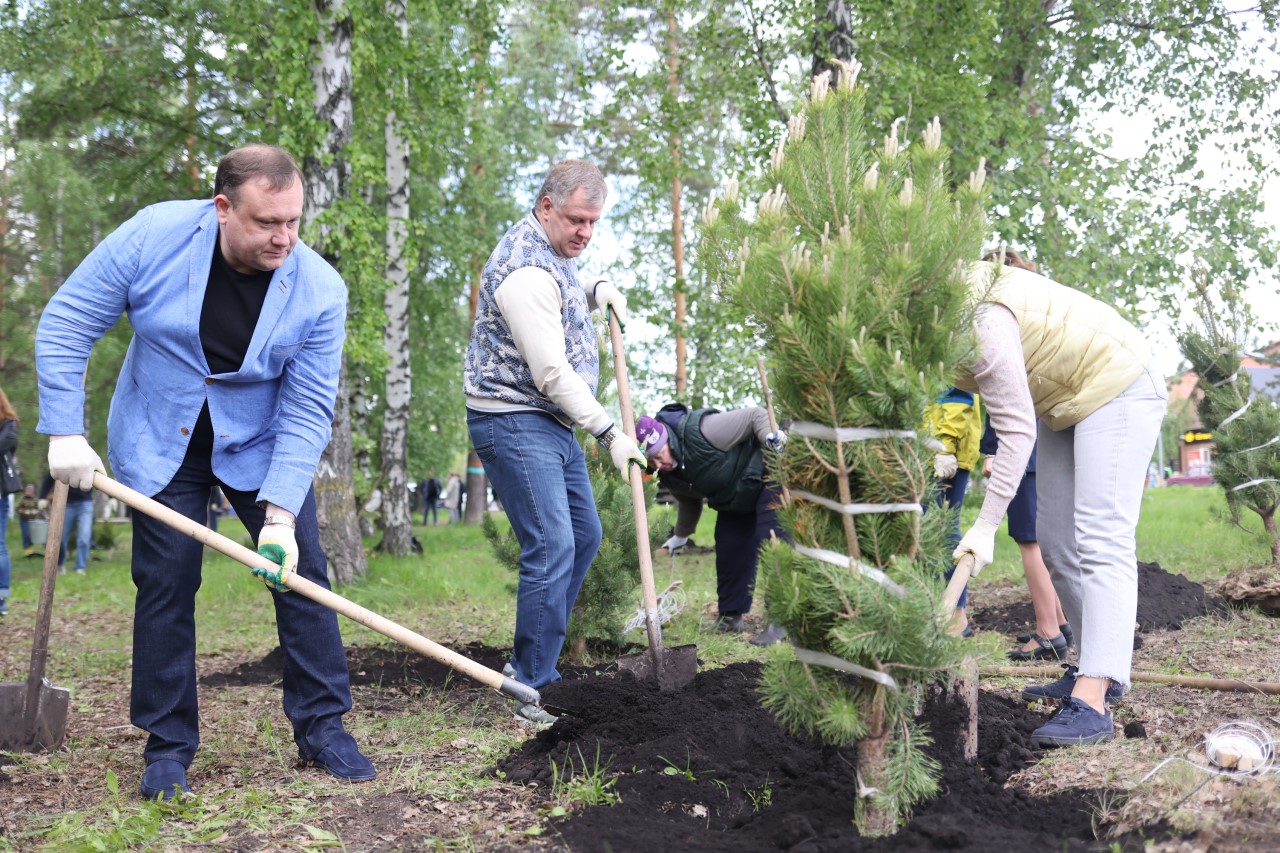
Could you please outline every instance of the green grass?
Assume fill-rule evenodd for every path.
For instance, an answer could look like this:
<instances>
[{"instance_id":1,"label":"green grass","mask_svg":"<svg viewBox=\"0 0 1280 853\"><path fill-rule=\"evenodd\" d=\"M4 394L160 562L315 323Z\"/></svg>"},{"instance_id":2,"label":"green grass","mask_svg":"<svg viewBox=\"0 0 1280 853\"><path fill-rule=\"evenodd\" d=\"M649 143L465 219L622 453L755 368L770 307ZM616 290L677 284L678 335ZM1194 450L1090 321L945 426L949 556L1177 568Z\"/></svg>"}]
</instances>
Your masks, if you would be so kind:
<instances>
[{"instance_id":1,"label":"green grass","mask_svg":"<svg viewBox=\"0 0 1280 853\"><path fill-rule=\"evenodd\" d=\"M205 772L268 757L272 774L290 780L288 788L265 791L247 783L177 805L142 803L116 776L136 778L141 742L115 743L103 736L69 743L69 750L45 757L11 756L19 767L39 766L42 772L79 774L103 792L92 808L27 815L0 840L0 850L170 849L233 842L258 832L269 833L272 843L292 847L342 846L345 841L327 827L324 804L330 784L321 777L293 771L296 752L279 706L275 687L235 714L203 727L205 739L196 767ZM368 577L338 590L341 595L450 647L478 640L496 646L509 646L514 618L515 575L496 561L478 526L415 527L425 553L398 559L370 552ZM350 719L359 739L380 744L378 789L461 801L503 781L475 772L494 763L519 741L519 733L495 723L496 703L459 701L437 690L434 702L415 702L410 713L381 714L360 708ZM54 620L70 620L80 632L73 647L51 648L49 680L73 689L73 713L111 712L127 720L127 708L102 708L129 680L133 588L130 573L130 527L118 524L115 548L94 553L87 574L58 577ZM1269 557L1268 542L1229 523L1220 489L1175 487L1148 491L1138 532L1138 557L1201 582ZM198 653L237 661L252 660L276 647L274 613L267 590L239 564L209 549L197 602ZM706 632L715 608L714 555L654 555L658 591L677 578L684 582L685 608L663 632L667 645L695 643L704 668L762 657L763 651L732 636ZM557 772L561 805L609 796L609 769L577 755ZM39 588L40 560L22 558L16 523L8 528L13 570L13 619L31 619ZM1018 548L1003 532L997 538L996 562L982 579L1022 582ZM343 639L350 645L386 644L390 641L348 620L342 620ZM6 657L12 671L0 673L0 681L25 679L26 651ZM693 537L699 545L713 545L715 513L707 511ZM243 527L230 519L219 530L236 541L247 542ZM442 848L470 849L466 835L435 841ZM693 772L673 755L670 773ZM766 803L772 794L767 784L751 800ZM966 523L976 517L976 504L965 509ZM628 638L644 644L642 629Z\"/></svg>"},{"instance_id":2,"label":"green grass","mask_svg":"<svg viewBox=\"0 0 1280 853\"><path fill-rule=\"evenodd\" d=\"M1270 546L1257 515L1242 518L1243 529L1230 523L1222 490L1215 487L1174 486L1147 490L1145 494L1137 534L1137 557L1142 562L1157 563L1168 572L1181 575L1200 583L1220 577L1239 567L1270 561ZM1020 581L1022 577L1021 557L1017 545L1007 536L1007 521L1002 523L996 538L995 561L983 574L983 579ZM981 495L974 494L965 502L962 531L977 518Z\"/></svg>"}]
</instances>

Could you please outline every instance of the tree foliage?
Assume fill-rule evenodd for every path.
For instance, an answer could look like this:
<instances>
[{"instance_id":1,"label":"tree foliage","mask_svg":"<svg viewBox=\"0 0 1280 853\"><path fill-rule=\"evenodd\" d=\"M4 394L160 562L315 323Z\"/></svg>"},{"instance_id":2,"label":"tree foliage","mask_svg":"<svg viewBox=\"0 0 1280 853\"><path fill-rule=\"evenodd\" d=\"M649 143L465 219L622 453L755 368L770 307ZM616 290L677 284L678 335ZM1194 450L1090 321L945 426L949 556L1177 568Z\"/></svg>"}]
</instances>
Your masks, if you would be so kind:
<instances>
[{"instance_id":1,"label":"tree foliage","mask_svg":"<svg viewBox=\"0 0 1280 853\"><path fill-rule=\"evenodd\" d=\"M914 686L942 680L964 652L939 629L937 580L945 561L946 514L919 511L935 484L925 437L914 430L972 340L951 330L966 327L963 261L977 258L985 230L986 197L980 174L953 192L939 125L930 125L920 142L902 145L893 129L873 150L866 118L867 91L857 84L857 66L843 65L834 88L827 73L815 78L807 108L792 118L767 170L770 185L751 218L732 181L705 218L704 247L733 297L757 322L773 372L780 417L798 421L775 471L785 490L780 518L801 551L776 542L762 556L760 583L771 621L784 626L795 647L834 656L897 682L892 686L817 666L782 651L771 657L761 684L765 702L785 725L839 745L857 740L860 795L853 809L862 834L890 833L913 805L936 791L936 767L921 750L928 737L915 720ZM866 430L864 435L820 432L824 430Z\"/></svg>"},{"instance_id":2,"label":"tree foliage","mask_svg":"<svg viewBox=\"0 0 1280 853\"><path fill-rule=\"evenodd\" d=\"M1228 280L1215 287L1207 272L1200 270L1197 283L1201 329L1186 329L1180 337L1181 349L1199 378L1200 400L1197 407L1202 425L1213 433L1216 451L1213 470L1214 480L1224 488L1231 519L1239 525L1243 509L1258 514L1270 540L1273 571L1280 569L1280 532L1274 519L1280 504L1280 407L1271 395L1275 390L1254 388L1249 372L1242 367L1246 340L1253 322L1236 286Z\"/></svg>"}]
</instances>

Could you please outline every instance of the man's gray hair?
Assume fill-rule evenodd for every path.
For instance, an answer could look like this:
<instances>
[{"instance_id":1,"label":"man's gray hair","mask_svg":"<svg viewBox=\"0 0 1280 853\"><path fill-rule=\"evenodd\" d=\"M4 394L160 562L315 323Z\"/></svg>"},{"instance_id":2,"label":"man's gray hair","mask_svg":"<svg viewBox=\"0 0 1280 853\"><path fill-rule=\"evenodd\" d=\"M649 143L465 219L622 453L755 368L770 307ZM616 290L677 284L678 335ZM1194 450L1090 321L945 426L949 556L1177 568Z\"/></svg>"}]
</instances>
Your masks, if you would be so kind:
<instances>
[{"instance_id":1,"label":"man's gray hair","mask_svg":"<svg viewBox=\"0 0 1280 853\"><path fill-rule=\"evenodd\" d=\"M564 160L555 164L547 175L535 198L535 211L543 197L550 197L554 207L561 208L568 202L571 195L580 188L584 191L585 201L592 205L603 205L607 194L607 186L599 169L593 164L580 160Z\"/></svg>"}]
</instances>

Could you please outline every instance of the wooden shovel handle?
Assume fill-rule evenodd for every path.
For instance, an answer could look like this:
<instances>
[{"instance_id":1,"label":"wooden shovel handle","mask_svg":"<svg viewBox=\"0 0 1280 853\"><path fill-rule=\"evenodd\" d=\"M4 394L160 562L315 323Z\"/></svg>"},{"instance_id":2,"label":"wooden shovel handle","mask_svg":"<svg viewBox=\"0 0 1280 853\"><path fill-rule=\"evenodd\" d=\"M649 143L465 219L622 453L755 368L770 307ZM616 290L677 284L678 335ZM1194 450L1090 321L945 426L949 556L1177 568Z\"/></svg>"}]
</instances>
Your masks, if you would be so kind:
<instances>
[{"instance_id":1,"label":"wooden shovel handle","mask_svg":"<svg viewBox=\"0 0 1280 853\"><path fill-rule=\"evenodd\" d=\"M49 505L49 514L40 591L26 691L25 718L29 726L34 726L36 722L40 689L43 684L47 661L52 609L69 487L64 482L55 482Z\"/></svg>"},{"instance_id":2,"label":"wooden shovel handle","mask_svg":"<svg viewBox=\"0 0 1280 853\"><path fill-rule=\"evenodd\" d=\"M951 579L947 586L943 597L942 612L948 614L954 610L972 573L972 569L975 564L975 557L970 553L965 553L958 561Z\"/></svg>"},{"instance_id":3,"label":"wooden shovel handle","mask_svg":"<svg viewBox=\"0 0 1280 853\"><path fill-rule=\"evenodd\" d=\"M505 677L499 672L471 660L353 602L293 572L285 577L284 584L289 589L315 601L348 618L446 665L483 684L525 702L541 704L537 691ZM277 565L244 546L98 472L94 479L94 487L136 510L152 517L251 568L278 569Z\"/></svg>"},{"instance_id":4,"label":"wooden shovel handle","mask_svg":"<svg viewBox=\"0 0 1280 853\"><path fill-rule=\"evenodd\" d=\"M631 488L639 566L641 578L643 603L650 649L655 658L659 658L662 653L661 623L657 613L657 598L649 540L642 471L632 464L628 469L628 477ZM610 311L609 326L623 428L629 437L636 439L635 418L629 388L629 381L621 328L616 316ZM657 670L661 672L662 662L656 659Z\"/></svg>"}]
</instances>

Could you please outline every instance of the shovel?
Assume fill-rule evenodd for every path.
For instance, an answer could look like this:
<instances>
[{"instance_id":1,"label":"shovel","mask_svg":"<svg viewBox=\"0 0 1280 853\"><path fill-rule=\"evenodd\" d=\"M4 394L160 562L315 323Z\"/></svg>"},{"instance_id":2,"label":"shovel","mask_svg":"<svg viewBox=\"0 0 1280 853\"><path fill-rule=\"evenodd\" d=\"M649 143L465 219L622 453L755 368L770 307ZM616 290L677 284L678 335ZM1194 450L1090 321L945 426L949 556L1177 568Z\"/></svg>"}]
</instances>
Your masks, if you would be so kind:
<instances>
[{"instance_id":1,"label":"shovel","mask_svg":"<svg viewBox=\"0 0 1280 853\"><path fill-rule=\"evenodd\" d=\"M692 644L664 649L656 594L643 485L643 472L635 466L628 466L628 475L631 488L646 629L649 643L648 652L620 657L617 663L621 671L632 673L639 680L655 680L663 693L681 689L693 680L697 672L696 646ZM621 328L616 317L610 311L610 332L624 432L632 438L636 437L634 412L632 407Z\"/></svg>"},{"instance_id":2,"label":"shovel","mask_svg":"<svg viewBox=\"0 0 1280 853\"><path fill-rule=\"evenodd\" d=\"M520 702L538 705L557 717L568 712L564 709L542 704L538 691L465 657L355 603L295 573L285 576L284 585L289 589L315 601L344 616L400 643ZM135 510L150 516L251 568L278 568L275 564L244 546L98 472L94 478L94 486Z\"/></svg>"},{"instance_id":3,"label":"shovel","mask_svg":"<svg viewBox=\"0 0 1280 853\"><path fill-rule=\"evenodd\" d=\"M68 490L67 483L56 482L50 507L48 538L46 545L29 674L25 683L0 683L0 751L29 752L40 750L56 751L64 742L70 694L68 689L50 684L44 677L47 659L52 606Z\"/></svg>"}]
</instances>

